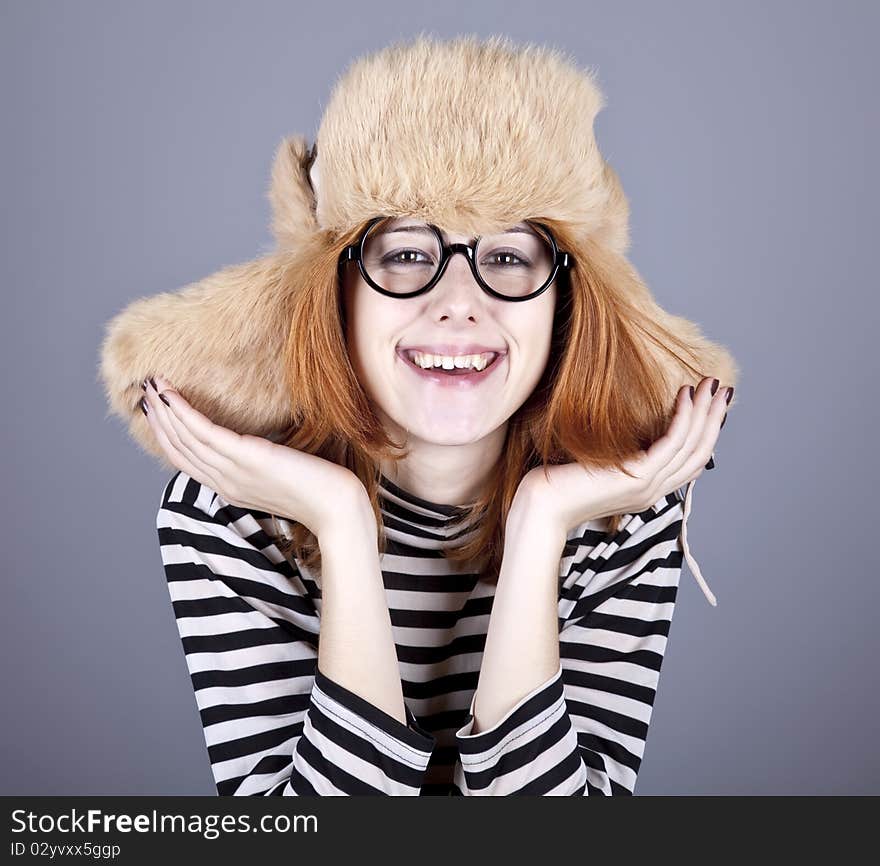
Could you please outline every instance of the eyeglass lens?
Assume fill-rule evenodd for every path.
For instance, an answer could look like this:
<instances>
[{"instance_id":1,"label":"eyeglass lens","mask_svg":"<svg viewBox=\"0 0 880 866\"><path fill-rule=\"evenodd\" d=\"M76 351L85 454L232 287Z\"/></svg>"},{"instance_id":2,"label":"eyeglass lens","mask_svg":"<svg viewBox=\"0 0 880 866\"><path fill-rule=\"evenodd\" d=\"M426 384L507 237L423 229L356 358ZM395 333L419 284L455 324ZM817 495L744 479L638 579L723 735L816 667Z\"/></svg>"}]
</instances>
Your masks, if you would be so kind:
<instances>
[{"instance_id":1,"label":"eyeglass lens","mask_svg":"<svg viewBox=\"0 0 880 866\"><path fill-rule=\"evenodd\" d=\"M364 240L362 264L372 280L387 291L402 294L416 291L425 286L435 275L440 265L441 251L437 235L426 223L398 221L380 222L373 226ZM554 261L553 249L547 235L538 227L520 225L506 231L480 237L474 252L475 264L482 279L496 292L512 297L527 296L541 287L550 276Z\"/></svg>"}]
</instances>

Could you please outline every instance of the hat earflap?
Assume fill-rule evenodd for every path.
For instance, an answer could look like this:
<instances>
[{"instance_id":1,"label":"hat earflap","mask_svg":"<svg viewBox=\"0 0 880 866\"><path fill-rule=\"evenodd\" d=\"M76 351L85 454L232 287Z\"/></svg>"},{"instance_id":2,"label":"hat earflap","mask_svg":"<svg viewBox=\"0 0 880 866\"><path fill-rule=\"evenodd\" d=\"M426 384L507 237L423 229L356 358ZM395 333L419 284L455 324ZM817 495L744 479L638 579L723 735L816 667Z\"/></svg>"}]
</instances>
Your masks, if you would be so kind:
<instances>
[{"instance_id":1,"label":"hat earflap","mask_svg":"<svg viewBox=\"0 0 880 866\"><path fill-rule=\"evenodd\" d=\"M675 399L683 385L699 383L703 376L718 377L720 387L736 385L740 370L728 349L704 336L696 323L664 311L628 259L593 237L578 236L562 223L546 219L564 248L571 253L574 262L568 278L560 358L546 403L533 419L533 436L544 459L577 459L592 468L606 468L632 456L665 433L675 409Z\"/></svg>"},{"instance_id":2,"label":"hat earflap","mask_svg":"<svg viewBox=\"0 0 880 866\"><path fill-rule=\"evenodd\" d=\"M167 291L133 301L107 323L100 350L98 376L109 406L106 416L115 415L123 420L136 444L172 469L139 406L144 378L157 374L169 381L198 410L217 423L237 431L275 439L281 437L290 423L290 401L285 378L279 369L279 359L283 357L290 324L291 297L296 287L291 277L299 250L312 248L317 226L314 217L315 197L308 175L311 151L303 135L285 138L276 151L268 194L273 212L272 228L278 245L276 251L241 264L229 265L200 280L173 291Z\"/></svg>"}]
</instances>

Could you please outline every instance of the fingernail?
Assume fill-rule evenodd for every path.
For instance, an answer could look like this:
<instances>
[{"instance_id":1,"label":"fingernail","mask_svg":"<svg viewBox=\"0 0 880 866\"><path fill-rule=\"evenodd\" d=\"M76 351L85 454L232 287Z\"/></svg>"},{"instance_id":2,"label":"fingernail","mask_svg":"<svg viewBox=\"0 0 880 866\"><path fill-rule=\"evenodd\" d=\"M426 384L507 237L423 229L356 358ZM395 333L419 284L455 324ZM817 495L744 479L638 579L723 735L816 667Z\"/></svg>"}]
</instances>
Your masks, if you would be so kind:
<instances>
[{"instance_id":1,"label":"fingernail","mask_svg":"<svg viewBox=\"0 0 880 866\"><path fill-rule=\"evenodd\" d=\"M168 406L170 407L170 404L168 400L165 396L164 393L158 393L159 398Z\"/></svg>"},{"instance_id":2,"label":"fingernail","mask_svg":"<svg viewBox=\"0 0 880 866\"><path fill-rule=\"evenodd\" d=\"M693 400L695 392L694 386L692 385L690 386L689 387L689 391L690 399Z\"/></svg>"},{"instance_id":3,"label":"fingernail","mask_svg":"<svg viewBox=\"0 0 880 866\"><path fill-rule=\"evenodd\" d=\"M145 378L141 384L141 388L145 391L147 386L147 381Z\"/></svg>"},{"instance_id":4,"label":"fingernail","mask_svg":"<svg viewBox=\"0 0 880 866\"><path fill-rule=\"evenodd\" d=\"M713 378L712 381L711 390L711 394L713 395L715 394L717 390L719 385L719 381L717 378Z\"/></svg>"},{"instance_id":5,"label":"fingernail","mask_svg":"<svg viewBox=\"0 0 880 866\"><path fill-rule=\"evenodd\" d=\"M149 377L149 381L155 391L156 390L158 393L158 388L157 388L155 380L153 377Z\"/></svg>"},{"instance_id":6,"label":"fingernail","mask_svg":"<svg viewBox=\"0 0 880 866\"><path fill-rule=\"evenodd\" d=\"M723 429L723 427L726 421L727 415L727 413L726 412L724 417L718 430Z\"/></svg>"},{"instance_id":7,"label":"fingernail","mask_svg":"<svg viewBox=\"0 0 880 866\"><path fill-rule=\"evenodd\" d=\"M708 462L705 467L708 470L713 469L715 465L713 456L712 458L711 456Z\"/></svg>"},{"instance_id":8,"label":"fingernail","mask_svg":"<svg viewBox=\"0 0 880 866\"><path fill-rule=\"evenodd\" d=\"M726 403L729 404L733 396L734 392L734 387L730 386L728 390L728 393L726 399Z\"/></svg>"},{"instance_id":9,"label":"fingernail","mask_svg":"<svg viewBox=\"0 0 880 866\"><path fill-rule=\"evenodd\" d=\"M148 415L148 409L147 404L146 397L142 397L140 401L139 400L139 405L145 416Z\"/></svg>"}]
</instances>

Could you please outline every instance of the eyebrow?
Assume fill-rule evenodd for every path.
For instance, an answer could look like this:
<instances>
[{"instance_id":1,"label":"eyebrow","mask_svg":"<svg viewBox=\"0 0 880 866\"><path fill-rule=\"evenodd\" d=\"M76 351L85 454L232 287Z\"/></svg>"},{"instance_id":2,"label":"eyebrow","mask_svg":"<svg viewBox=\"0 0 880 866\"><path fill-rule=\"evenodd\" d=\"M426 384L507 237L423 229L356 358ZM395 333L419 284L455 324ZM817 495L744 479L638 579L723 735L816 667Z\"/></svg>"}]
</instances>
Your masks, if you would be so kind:
<instances>
[{"instance_id":1,"label":"eyebrow","mask_svg":"<svg viewBox=\"0 0 880 866\"><path fill-rule=\"evenodd\" d=\"M406 232L427 233L433 234L432 230L423 224L416 224L414 225L401 226L385 230L385 234ZM503 230L498 233L532 233L534 229L522 222L512 227Z\"/></svg>"}]
</instances>

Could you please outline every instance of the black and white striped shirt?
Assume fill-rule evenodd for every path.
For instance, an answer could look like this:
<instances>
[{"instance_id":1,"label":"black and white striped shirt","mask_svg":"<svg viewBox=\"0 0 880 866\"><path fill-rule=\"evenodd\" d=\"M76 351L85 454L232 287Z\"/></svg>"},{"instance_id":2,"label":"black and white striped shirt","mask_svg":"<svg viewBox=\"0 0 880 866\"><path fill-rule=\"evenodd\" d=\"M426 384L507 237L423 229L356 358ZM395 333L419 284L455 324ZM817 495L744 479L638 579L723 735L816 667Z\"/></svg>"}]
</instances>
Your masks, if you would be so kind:
<instances>
[{"instance_id":1,"label":"black and white striped shirt","mask_svg":"<svg viewBox=\"0 0 880 866\"><path fill-rule=\"evenodd\" d=\"M381 505L388 543L380 562L400 667L407 725L326 676L317 666L321 595L312 575L298 562L281 554L268 535L275 527L269 514L238 508L179 470L164 488L156 521L163 564L218 794L286 796L381 795L632 795L643 753L682 568L682 546L689 497L676 490L642 513L626 515L616 534L605 534L602 521L588 521L569 533L559 568L560 665L553 676L521 699L496 725L472 735L473 705L495 586L451 564L441 552L456 529L457 508L424 501L382 477Z\"/></svg>"}]
</instances>

